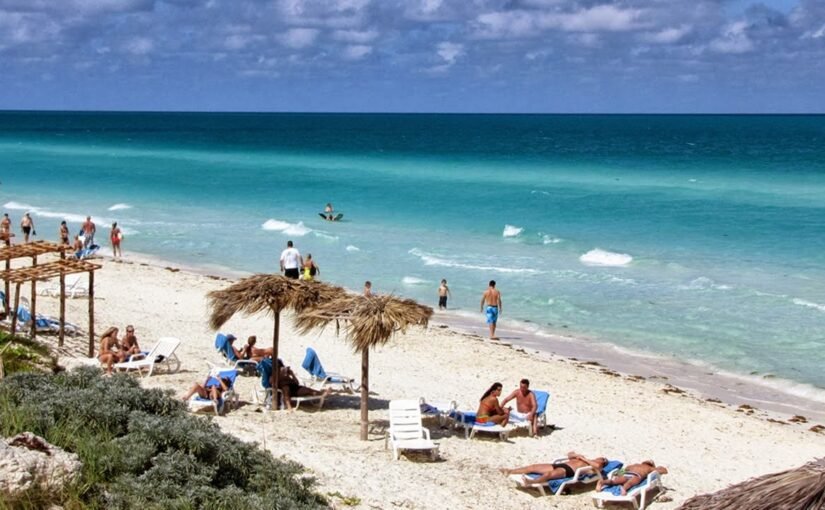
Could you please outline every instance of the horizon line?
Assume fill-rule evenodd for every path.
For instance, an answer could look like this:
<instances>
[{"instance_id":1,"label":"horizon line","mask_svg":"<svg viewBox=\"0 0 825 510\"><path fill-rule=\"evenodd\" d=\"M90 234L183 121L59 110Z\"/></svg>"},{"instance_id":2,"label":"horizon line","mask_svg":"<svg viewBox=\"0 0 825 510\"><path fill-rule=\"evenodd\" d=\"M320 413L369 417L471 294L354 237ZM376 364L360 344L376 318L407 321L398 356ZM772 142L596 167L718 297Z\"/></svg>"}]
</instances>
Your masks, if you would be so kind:
<instances>
[{"instance_id":1,"label":"horizon line","mask_svg":"<svg viewBox=\"0 0 825 510\"><path fill-rule=\"evenodd\" d=\"M820 116L825 115L825 111L819 112L703 112L449 112L427 111L416 112L402 111L314 111L280 110L261 111L247 110L162 110L140 109L88 109L0 109L0 114L15 113L87 113L120 114L130 113L135 114L216 114L279 115L291 114L298 115L467 115L490 116L508 115L519 116Z\"/></svg>"}]
</instances>

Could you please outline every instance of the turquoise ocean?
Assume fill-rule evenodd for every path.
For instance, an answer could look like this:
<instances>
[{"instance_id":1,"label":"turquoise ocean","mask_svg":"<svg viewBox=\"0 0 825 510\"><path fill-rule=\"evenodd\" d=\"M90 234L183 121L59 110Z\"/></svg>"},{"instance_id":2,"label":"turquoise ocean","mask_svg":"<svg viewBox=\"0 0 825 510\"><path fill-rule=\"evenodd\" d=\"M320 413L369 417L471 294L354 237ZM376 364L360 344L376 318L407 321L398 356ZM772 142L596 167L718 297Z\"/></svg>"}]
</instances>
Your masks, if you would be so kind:
<instances>
[{"instance_id":1,"label":"turquoise ocean","mask_svg":"<svg viewBox=\"0 0 825 510\"><path fill-rule=\"evenodd\" d=\"M40 239L56 239L59 220L67 219L74 234L87 213L96 220L103 241L113 220L125 229L124 249L207 270L230 272L276 272L279 254L289 239L318 262L322 278L357 290L369 279L378 292L393 292L435 306L438 282L445 277L452 291L451 312L480 322L479 299L489 280L496 279L504 297L504 317L539 335L559 332L761 380L819 398L825 394L825 146L825 116L651 116L70 113L0 112L0 203L17 228L22 213L31 211ZM329 201L345 218L332 224L317 215Z\"/></svg>"}]
</instances>

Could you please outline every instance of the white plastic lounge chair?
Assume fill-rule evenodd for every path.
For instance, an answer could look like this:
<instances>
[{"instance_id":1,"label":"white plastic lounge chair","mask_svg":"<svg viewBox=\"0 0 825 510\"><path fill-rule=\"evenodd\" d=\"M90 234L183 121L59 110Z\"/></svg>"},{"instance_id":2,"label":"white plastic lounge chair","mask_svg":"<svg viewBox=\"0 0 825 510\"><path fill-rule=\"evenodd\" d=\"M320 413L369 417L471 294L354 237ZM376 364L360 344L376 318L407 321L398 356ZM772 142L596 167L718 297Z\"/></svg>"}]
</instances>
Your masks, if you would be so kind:
<instances>
[{"instance_id":1,"label":"white plastic lounge chair","mask_svg":"<svg viewBox=\"0 0 825 510\"><path fill-rule=\"evenodd\" d=\"M207 381L207 387L216 384L220 384L217 378L226 378L230 380L230 386L221 396L217 403L208 398L203 398L195 394L188 402L188 407L191 412L197 412L206 409L212 409L217 417L225 412L233 407L237 408L239 404L239 397L233 386L238 375L238 370L233 369L211 369Z\"/></svg>"},{"instance_id":2,"label":"white plastic lounge chair","mask_svg":"<svg viewBox=\"0 0 825 510\"><path fill-rule=\"evenodd\" d=\"M325 371L315 350L307 346L305 358L301 366L310 374L313 385L322 388L328 387L335 391L343 391L348 393L352 393L359 388L355 386L355 379L336 372L329 372Z\"/></svg>"},{"instance_id":3,"label":"white plastic lounge chair","mask_svg":"<svg viewBox=\"0 0 825 510\"><path fill-rule=\"evenodd\" d=\"M389 428L385 441L385 450L388 442L392 444L393 456L395 460L399 459L402 450L430 450L432 459L436 460L438 456L438 445L431 440L429 430L422 426L422 419L419 402L413 400L392 400L389 405Z\"/></svg>"},{"instance_id":4,"label":"white plastic lounge chair","mask_svg":"<svg viewBox=\"0 0 825 510\"><path fill-rule=\"evenodd\" d=\"M118 363L114 364L114 368L118 370L130 371L133 370L138 371L145 376L151 376L157 366L170 372L177 372L180 368L180 361L176 356L175 351L180 343L180 339L169 337L162 337L157 342L143 359Z\"/></svg>"},{"instance_id":5,"label":"white plastic lounge chair","mask_svg":"<svg viewBox=\"0 0 825 510\"><path fill-rule=\"evenodd\" d=\"M526 421L510 421L507 426L503 426L490 422L482 423L476 421L476 413L473 411L455 411L454 416L455 424L463 427L465 432L465 438L472 439L478 433L497 434L501 440L508 440L509 434L516 430L523 429L530 430L530 423Z\"/></svg>"},{"instance_id":6,"label":"white plastic lounge chair","mask_svg":"<svg viewBox=\"0 0 825 510\"><path fill-rule=\"evenodd\" d=\"M648 475L646 479L629 490L625 496L620 495L620 491L619 486L604 487L602 491L598 492L593 495L593 503L598 508L604 508L605 503L631 503L636 510L643 510L659 496L665 491L661 481L661 475L657 470ZM649 494L653 492L652 496Z\"/></svg>"},{"instance_id":7,"label":"white plastic lounge chair","mask_svg":"<svg viewBox=\"0 0 825 510\"><path fill-rule=\"evenodd\" d=\"M532 473L526 475L516 474L509 475L508 478L516 484L519 488L527 490L538 490L543 497L549 492L554 495L561 495L568 489L578 485L584 485L594 483L601 479L609 478L623 466L622 462L615 460L610 460L600 472L596 472L593 468L586 466L577 469L572 477L550 480L543 484L525 484L523 477L534 479L540 475ZM569 459L565 457L554 460L553 463L567 462Z\"/></svg>"},{"instance_id":8,"label":"white plastic lounge chair","mask_svg":"<svg viewBox=\"0 0 825 510\"><path fill-rule=\"evenodd\" d=\"M253 389L253 401L259 405L263 404L268 409L273 408L272 399L272 389L271 385L272 365L272 358L266 358L257 364L257 371L261 378L261 385L259 389ZM294 404L294 410L298 410L301 404L307 402L318 402L318 410L321 410L326 399L326 395L317 395L315 396L295 396L291 397L290 402ZM282 393L279 388L278 393ZM262 393L262 399L260 393Z\"/></svg>"},{"instance_id":9,"label":"white plastic lounge chair","mask_svg":"<svg viewBox=\"0 0 825 510\"><path fill-rule=\"evenodd\" d=\"M88 288L81 281L83 275L78 273L65 276L65 290L67 297L74 298L88 296ZM59 279L52 281L51 286L44 288L40 291L40 295L44 296L48 295L54 297L60 297L60 288Z\"/></svg>"}]
</instances>

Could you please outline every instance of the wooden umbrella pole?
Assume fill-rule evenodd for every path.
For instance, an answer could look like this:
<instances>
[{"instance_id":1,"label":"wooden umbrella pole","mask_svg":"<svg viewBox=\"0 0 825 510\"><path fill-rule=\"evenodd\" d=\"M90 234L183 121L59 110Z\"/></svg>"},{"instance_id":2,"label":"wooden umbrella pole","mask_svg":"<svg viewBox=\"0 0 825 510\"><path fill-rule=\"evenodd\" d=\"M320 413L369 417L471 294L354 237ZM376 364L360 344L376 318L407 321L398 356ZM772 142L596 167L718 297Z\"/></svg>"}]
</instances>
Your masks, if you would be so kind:
<instances>
[{"instance_id":1,"label":"wooden umbrella pole","mask_svg":"<svg viewBox=\"0 0 825 510\"><path fill-rule=\"evenodd\" d=\"M274 315L273 345L272 366L273 366L271 379L272 391L272 409L279 410L278 397L279 370L278 363L278 357L280 312L276 311Z\"/></svg>"},{"instance_id":2,"label":"wooden umbrella pole","mask_svg":"<svg viewBox=\"0 0 825 510\"><path fill-rule=\"evenodd\" d=\"M362 351L361 376L361 403L360 408L361 414L360 439L364 441L368 440L369 414L368 416L369 408L369 349L365 347Z\"/></svg>"},{"instance_id":3,"label":"wooden umbrella pole","mask_svg":"<svg viewBox=\"0 0 825 510\"><path fill-rule=\"evenodd\" d=\"M10 284L9 280L5 280L5 294L6 298L4 304L6 316L8 317L10 312ZM6 259L5 267L6 271L10 271L11 267L10 258ZM5 245L7 248L11 246L10 236L7 235L5 239Z\"/></svg>"},{"instance_id":4,"label":"wooden umbrella pole","mask_svg":"<svg viewBox=\"0 0 825 510\"><path fill-rule=\"evenodd\" d=\"M89 358L94 358L94 271L89 270L89 291L88 296L89 302L88 306L89 316Z\"/></svg>"},{"instance_id":5,"label":"wooden umbrella pole","mask_svg":"<svg viewBox=\"0 0 825 510\"><path fill-rule=\"evenodd\" d=\"M59 279L60 287L59 317L60 324L59 325L59 341L58 343L59 347L63 347L64 344L65 326L65 275L66 274L61 271Z\"/></svg>"},{"instance_id":6,"label":"wooden umbrella pole","mask_svg":"<svg viewBox=\"0 0 825 510\"><path fill-rule=\"evenodd\" d=\"M36 278L32 278L31 283L31 297L30 301L31 307L30 313L32 318L31 333L32 340L36 338L36 316L36 295L37 297L36 288ZM33 255L32 260L32 265L35 266L37 265L37 257Z\"/></svg>"}]
</instances>

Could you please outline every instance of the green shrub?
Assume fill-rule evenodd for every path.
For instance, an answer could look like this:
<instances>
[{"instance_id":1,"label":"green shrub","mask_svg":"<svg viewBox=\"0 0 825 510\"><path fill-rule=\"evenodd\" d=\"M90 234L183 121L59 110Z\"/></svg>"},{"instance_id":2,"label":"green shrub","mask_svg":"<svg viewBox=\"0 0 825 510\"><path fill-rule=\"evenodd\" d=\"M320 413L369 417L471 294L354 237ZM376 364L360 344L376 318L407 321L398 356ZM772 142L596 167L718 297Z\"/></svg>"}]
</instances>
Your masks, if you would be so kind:
<instances>
[{"instance_id":1,"label":"green shrub","mask_svg":"<svg viewBox=\"0 0 825 510\"><path fill-rule=\"evenodd\" d=\"M13 336L8 333L0 331L0 351L2 355L4 369L7 375L22 372L32 372L53 371L56 367L56 359L51 355L47 346L36 341L22 337Z\"/></svg>"},{"instance_id":2,"label":"green shrub","mask_svg":"<svg viewBox=\"0 0 825 510\"><path fill-rule=\"evenodd\" d=\"M82 368L71 372L54 375L27 373L17 374L0 382L0 434L8 436L27 431L43 436L51 443L78 454L83 464L82 477L51 502L68 508L214 509L306 509L327 507L326 500L314 491L314 480L299 476L304 471L298 463L276 459L256 446L222 433L217 425L210 420L189 415L182 403L160 390L141 388L136 380L125 375L102 379L98 368ZM32 494L13 502L0 502L0 508L40 508L46 505L41 495Z\"/></svg>"}]
</instances>

